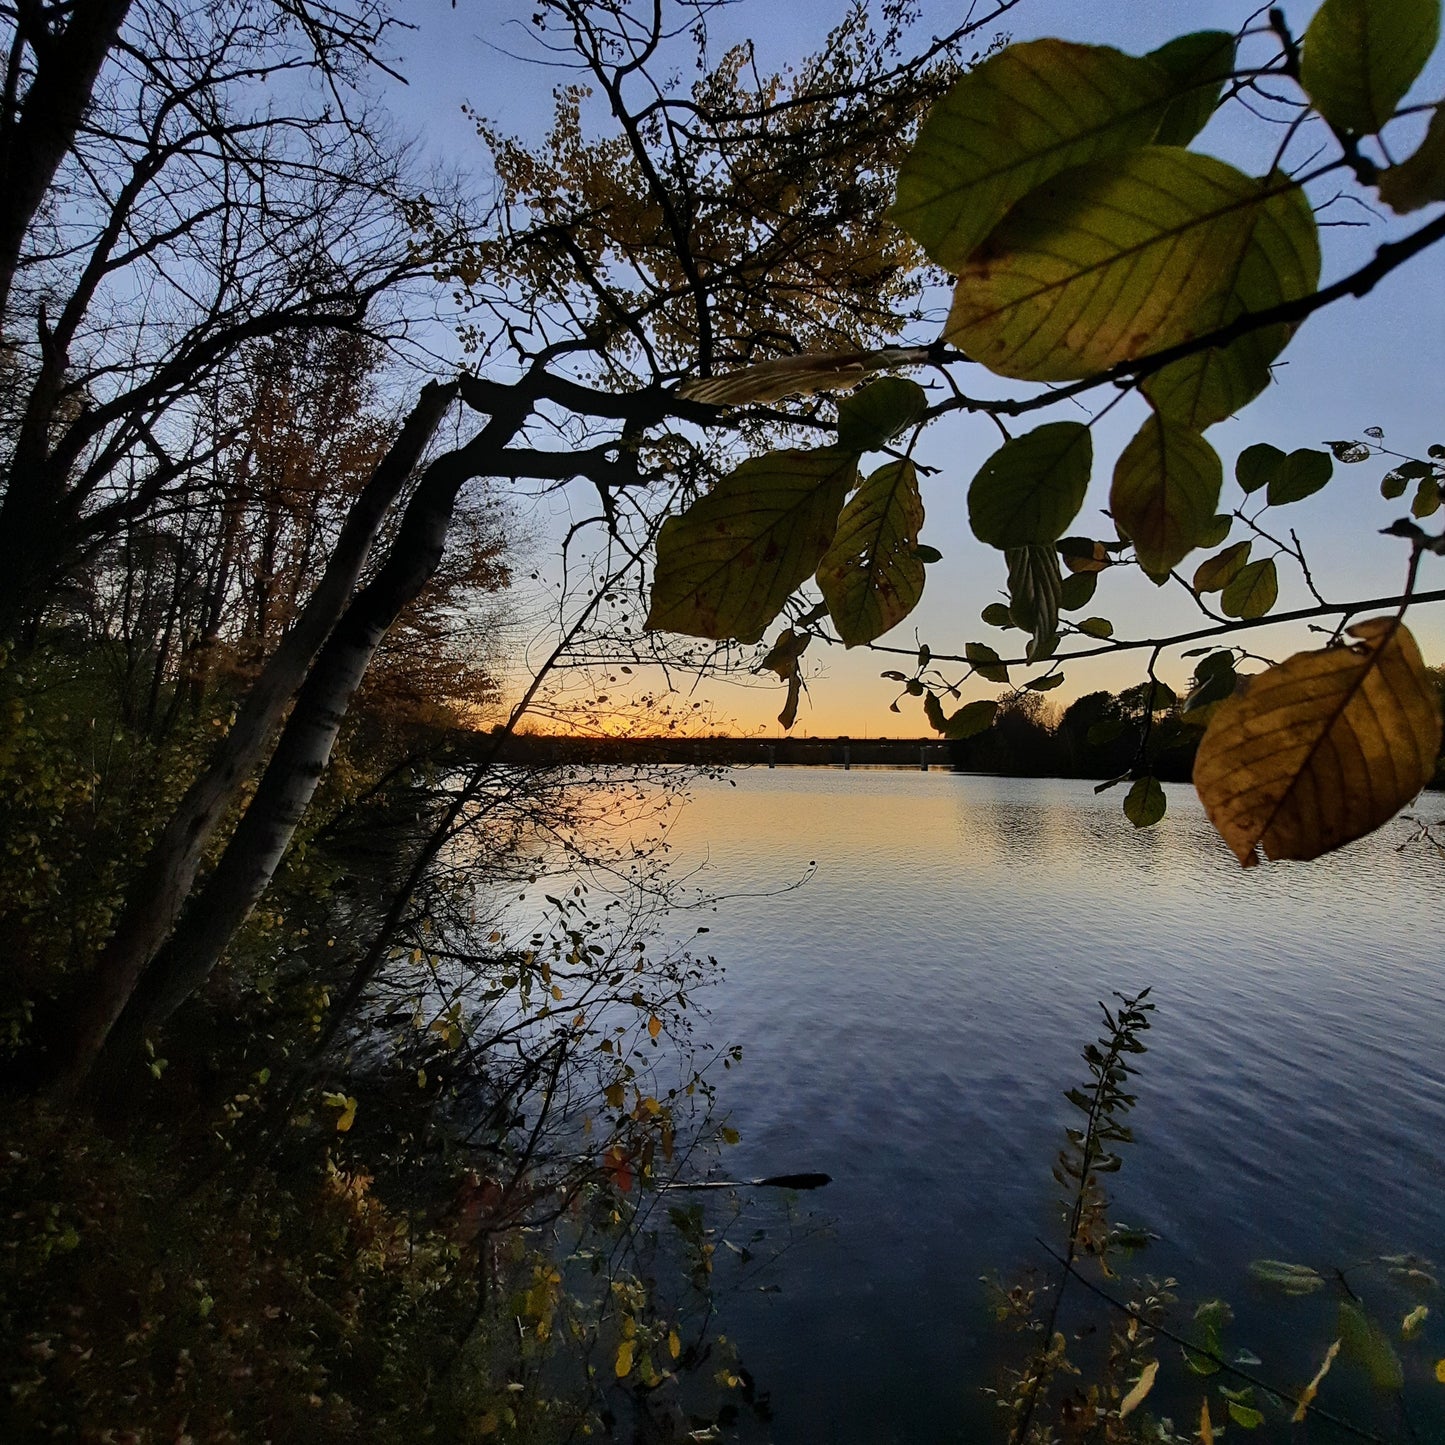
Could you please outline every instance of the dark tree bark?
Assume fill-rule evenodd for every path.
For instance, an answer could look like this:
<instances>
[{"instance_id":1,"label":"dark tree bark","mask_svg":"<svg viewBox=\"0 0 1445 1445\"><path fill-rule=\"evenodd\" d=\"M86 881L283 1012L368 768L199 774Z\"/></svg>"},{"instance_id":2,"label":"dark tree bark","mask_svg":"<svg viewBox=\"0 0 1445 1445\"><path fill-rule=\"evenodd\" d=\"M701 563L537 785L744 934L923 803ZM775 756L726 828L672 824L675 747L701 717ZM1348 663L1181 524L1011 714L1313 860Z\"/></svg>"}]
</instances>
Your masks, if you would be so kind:
<instances>
[{"instance_id":1,"label":"dark tree bark","mask_svg":"<svg viewBox=\"0 0 1445 1445\"><path fill-rule=\"evenodd\" d=\"M145 970L170 933L193 884L206 843L257 764L286 707L306 679L309 666L347 608L381 522L404 485L457 391L456 385L428 384L396 440L351 508L322 580L245 697L234 723L204 772L190 787L158 839L129 895L122 917L95 969L85 978L70 1015L73 1022L58 1059L56 1091L67 1096L81 1083Z\"/></svg>"}]
</instances>

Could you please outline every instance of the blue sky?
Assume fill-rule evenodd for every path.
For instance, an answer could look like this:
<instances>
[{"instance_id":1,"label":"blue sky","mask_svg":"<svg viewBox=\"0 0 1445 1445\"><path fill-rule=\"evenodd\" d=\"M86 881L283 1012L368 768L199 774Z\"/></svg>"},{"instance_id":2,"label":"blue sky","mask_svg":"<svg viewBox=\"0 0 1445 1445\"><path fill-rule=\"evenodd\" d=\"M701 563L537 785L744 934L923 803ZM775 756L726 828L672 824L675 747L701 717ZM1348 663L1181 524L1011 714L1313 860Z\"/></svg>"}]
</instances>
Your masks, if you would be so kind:
<instances>
[{"instance_id":1,"label":"blue sky","mask_svg":"<svg viewBox=\"0 0 1445 1445\"><path fill-rule=\"evenodd\" d=\"M1276 384L1238 417L1209 430L1226 467L1224 510L1243 500L1230 478L1236 453L1259 440L1290 450L1383 427L1388 445L1417 455L1445 435L1445 247L1396 272L1365 299L1340 304L1312 317L1285 353ZM461 110L464 101L526 138L540 137L551 115L550 91L566 74L513 57L537 54L519 20L531 12L527 4L414 0L406 15L418 28L397 43L411 86L387 95L404 129L417 133L426 152L439 163L482 171L485 156ZM1001 555L976 544L968 534L965 500L968 482L999 439L993 424L979 417L934 426L917 455L939 472L927 483L924 539L944 552L917 612L887 640L912 648L916 636L938 651L958 651L965 640L987 641L1002 648L1019 634L1000 634L978 620L980 609L998 597L1005 578ZM1404 506L1381 499L1377 487L1385 466L1373 462L1337 469L1335 479L1321 495L1268 515L1270 521L1297 529L1322 590L1331 601L1386 594L1398 587L1405 561L1401 543L1376 535ZM1201 28L1237 29L1251 5L1167 0L1023 0L1006 19L1015 40L1051 34L1141 53L1178 34ZM809 656L816 669L797 732L916 735L927 729L918 713L890 714L891 686L877 677L890 659L839 649ZM786 7L764 0L743 0L713 24L719 51L734 38L753 38L765 64L780 65L815 48L843 6L818 0ZM1090 611L1111 618L1120 637L1148 635L1203 622L1182 589L1157 590L1142 577L1121 574L1105 575ZM1383 240L1419 224L1429 211L1400 221L1343 204L1329 214L1369 225L1324 229L1325 281L1357 268ZM1257 173L1269 163L1277 133L1238 111L1213 123L1195 146ZM1095 479L1076 530L1107 535L1104 518L1093 528L1087 518L1106 502L1112 462L1144 417L1143 404L1131 399L1098 424ZM773 718L782 699L776 692L718 686L708 695L746 730L777 731ZM1143 653L1072 667L1056 700L1139 680ZM1252 632L1250 648L1276 658L1318 642L1298 627ZM1417 610L1412 621L1428 660L1445 661L1445 609ZM1437 54L1409 99L1438 99L1445 91L1445 66ZM1299 575L1282 561L1280 611L1309 602ZM932 34L955 22L958 6L930 5L920 28ZM1426 558L1421 588L1445 586L1445 559ZM1009 395L1008 384L979 374L967 383L978 394ZM1304 31L1314 4L1284 6L1296 34ZM1160 670L1167 679L1182 683L1189 664L1172 663ZM968 697L993 691L972 683Z\"/></svg>"}]
</instances>

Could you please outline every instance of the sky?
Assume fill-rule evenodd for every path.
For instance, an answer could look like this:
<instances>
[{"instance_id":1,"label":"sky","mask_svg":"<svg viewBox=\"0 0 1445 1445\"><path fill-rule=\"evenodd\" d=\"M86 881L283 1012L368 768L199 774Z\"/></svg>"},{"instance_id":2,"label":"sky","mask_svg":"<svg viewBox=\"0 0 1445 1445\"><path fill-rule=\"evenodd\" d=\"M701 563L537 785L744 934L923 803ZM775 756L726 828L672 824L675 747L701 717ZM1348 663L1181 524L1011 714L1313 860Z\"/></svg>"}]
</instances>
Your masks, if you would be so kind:
<instances>
[{"instance_id":1,"label":"sky","mask_svg":"<svg viewBox=\"0 0 1445 1445\"><path fill-rule=\"evenodd\" d=\"M1386 445L1414 456L1445 436L1445 246L1395 272L1365 298L1341 303L1313 316L1283 355L1274 386L1239 415L1207 433L1226 465L1222 511L1243 502L1231 476L1238 451L1263 440L1288 451L1383 428ZM551 117L551 89L567 76L527 58L539 55L523 24L532 7L500 0L412 0L404 14L416 28L396 43L411 84L388 92L387 102L430 159L485 180L485 155L461 106L469 104L527 140L541 138ZM915 456L937 471L926 483L923 540L942 552L916 612L880 642L913 652L921 641L937 653L961 651L964 641L986 641L1006 654L1020 633L1001 633L978 620L982 608L1003 596L1003 557L973 541L967 525L967 485L1000 438L987 418L953 418L929 429ZM1261 525L1296 528L1320 588L1331 601L1368 598L1398 591L1407 559L1402 542L1377 535L1405 506L1382 500L1378 488L1386 463L1338 466L1332 484L1314 498L1267 514ZM1254 6L1215 0L1023 0L1007 17L1006 31L1015 41L1050 35L1143 53L1190 29L1237 29ZM817 649L810 650L808 687L794 732L800 735L917 736L929 731L914 698L889 711L897 689L878 675L901 661L863 649ZM840 0L813 0L781 7L770 0L741 0L713 23L718 53L733 39L752 38L763 64L777 67L814 50L844 9ZM1156 589L1132 568L1104 574L1089 613L1110 618L1120 638L1152 636L1205 623L1182 588ZM1366 224L1322 228L1325 282L1355 269L1385 240L1414 228L1430 211L1401 219L1343 202L1321 217ZM780 687L713 682L685 694L724 730L779 735ZM1103 517L1114 459L1144 418L1144 403L1130 397L1095 427L1095 476L1075 531L1110 536ZM1213 121L1194 146L1258 174L1268 165L1278 133L1237 110ZM1065 685L1048 696L1061 703L1098 688L1120 689L1140 680L1147 653L1135 652L1068 666ZM590 509L593 499L580 491L531 523L540 569L576 506ZM1249 633L1250 650L1276 660L1321 641L1296 624ZM1413 612L1412 624L1428 661L1445 661L1445 608ZM1445 62L1438 51L1406 102L1438 99L1445 90ZM1279 612L1311 601L1297 571L1282 558ZM919 30L932 35L955 23L958 6L927 3ZM1445 558L1425 557L1420 590L1445 587ZM976 394L1017 395L1003 379L970 376L968 386ZM1303 33L1315 4L1284 5L1295 34ZM1161 665L1160 676L1182 687L1191 665L1175 659ZM1391 143L1407 154L1416 136L1408 122ZM975 680L964 698L998 693Z\"/></svg>"}]
</instances>

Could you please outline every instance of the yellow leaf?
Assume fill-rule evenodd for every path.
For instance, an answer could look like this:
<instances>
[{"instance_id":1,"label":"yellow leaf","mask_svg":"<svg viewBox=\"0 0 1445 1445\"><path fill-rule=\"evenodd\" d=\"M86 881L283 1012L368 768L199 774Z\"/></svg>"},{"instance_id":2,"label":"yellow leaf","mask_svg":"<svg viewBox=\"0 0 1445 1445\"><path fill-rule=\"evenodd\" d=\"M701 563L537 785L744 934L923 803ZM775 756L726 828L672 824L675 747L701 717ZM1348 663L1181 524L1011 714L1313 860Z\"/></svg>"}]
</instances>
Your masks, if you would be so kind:
<instances>
[{"instance_id":1,"label":"yellow leaf","mask_svg":"<svg viewBox=\"0 0 1445 1445\"><path fill-rule=\"evenodd\" d=\"M1445 1358L1437 1361L1435 1368L1435 1377L1439 1383L1445 1384Z\"/></svg>"},{"instance_id":2,"label":"yellow leaf","mask_svg":"<svg viewBox=\"0 0 1445 1445\"><path fill-rule=\"evenodd\" d=\"M1401 1334L1405 1340L1410 1340L1416 1337L1429 1313L1429 1307L1424 1305L1418 1305L1407 1314L1402 1321Z\"/></svg>"},{"instance_id":3,"label":"yellow leaf","mask_svg":"<svg viewBox=\"0 0 1445 1445\"><path fill-rule=\"evenodd\" d=\"M563 997L563 992L560 986L554 985L551 990L551 995L554 1001L561 1001Z\"/></svg>"},{"instance_id":4,"label":"yellow leaf","mask_svg":"<svg viewBox=\"0 0 1445 1445\"><path fill-rule=\"evenodd\" d=\"M624 1378L631 1373L633 1365L634 1343L631 1339L622 1341L618 1348L615 1363L615 1373L618 1378Z\"/></svg>"},{"instance_id":5,"label":"yellow leaf","mask_svg":"<svg viewBox=\"0 0 1445 1445\"><path fill-rule=\"evenodd\" d=\"M1212 822L1244 866L1254 866L1259 845L1269 859L1311 859L1356 839L1384 823L1416 795L1432 776L1442 737L1438 705L1413 637L1396 619L1385 616L1349 628L1356 645L1301 653L1251 679L1247 690L1219 703L1201 743L1194 769L1194 784Z\"/></svg>"},{"instance_id":6,"label":"yellow leaf","mask_svg":"<svg viewBox=\"0 0 1445 1445\"><path fill-rule=\"evenodd\" d=\"M1294 1423L1302 1422L1318 1391L1320 1385L1330 1369L1342 1346L1342 1340L1336 1339L1329 1348L1317 1373L1300 1394L1292 1419Z\"/></svg>"},{"instance_id":7,"label":"yellow leaf","mask_svg":"<svg viewBox=\"0 0 1445 1445\"><path fill-rule=\"evenodd\" d=\"M1144 1367L1138 1380L1121 1401L1119 1412L1119 1419L1125 1418L1130 1414L1142 1403L1152 1389L1159 1367L1158 1360L1148 1362Z\"/></svg>"},{"instance_id":8,"label":"yellow leaf","mask_svg":"<svg viewBox=\"0 0 1445 1445\"><path fill-rule=\"evenodd\" d=\"M661 1020L655 1016L651 1016L648 1022L648 1031L651 1038L656 1039L660 1032L662 1027Z\"/></svg>"},{"instance_id":9,"label":"yellow leaf","mask_svg":"<svg viewBox=\"0 0 1445 1445\"><path fill-rule=\"evenodd\" d=\"M336 1120L336 1132L348 1132L353 1125L357 1110L358 1102L354 1097L346 1097L343 1111Z\"/></svg>"},{"instance_id":10,"label":"yellow leaf","mask_svg":"<svg viewBox=\"0 0 1445 1445\"><path fill-rule=\"evenodd\" d=\"M680 1357L681 1349L681 1341L677 1330L674 1329L669 1332L668 1339L668 1346L671 1357L676 1360Z\"/></svg>"},{"instance_id":11,"label":"yellow leaf","mask_svg":"<svg viewBox=\"0 0 1445 1445\"><path fill-rule=\"evenodd\" d=\"M496 1412L489 1410L480 1417L477 1422L477 1433L482 1436L494 1434L499 1427L500 1421Z\"/></svg>"},{"instance_id":12,"label":"yellow leaf","mask_svg":"<svg viewBox=\"0 0 1445 1445\"><path fill-rule=\"evenodd\" d=\"M739 1131L730 1127L723 1127L721 1133L723 1140L729 1145L735 1145L739 1143L740 1139Z\"/></svg>"},{"instance_id":13,"label":"yellow leaf","mask_svg":"<svg viewBox=\"0 0 1445 1445\"><path fill-rule=\"evenodd\" d=\"M1210 1417L1208 1398L1202 1399L1199 1432L1200 1445L1215 1445L1215 1438Z\"/></svg>"}]
</instances>

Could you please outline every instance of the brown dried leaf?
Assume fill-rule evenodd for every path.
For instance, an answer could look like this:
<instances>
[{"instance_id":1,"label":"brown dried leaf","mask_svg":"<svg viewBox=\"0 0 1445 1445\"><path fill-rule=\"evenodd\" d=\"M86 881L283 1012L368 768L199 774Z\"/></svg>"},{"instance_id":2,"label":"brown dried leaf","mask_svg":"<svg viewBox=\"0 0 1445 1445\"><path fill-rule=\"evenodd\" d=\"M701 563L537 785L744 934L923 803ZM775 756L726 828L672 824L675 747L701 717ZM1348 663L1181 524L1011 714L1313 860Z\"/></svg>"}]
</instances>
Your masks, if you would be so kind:
<instances>
[{"instance_id":1,"label":"brown dried leaf","mask_svg":"<svg viewBox=\"0 0 1445 1445\"><path fill-rule=\"evenodd\" d=\"M1194 783L1211 821L1245 867L1254 866L1260 845L1269 859L1311 859L1348 843L1383 824L1416 795L1432 775L1442 736L1438 705L1413 637L1394 617L1365 621L1349 629L1357 645L1298 654L1251 679L1246 690L1222 702L1209 723L1195 762Z\"/></svg>"}]
</instances>

